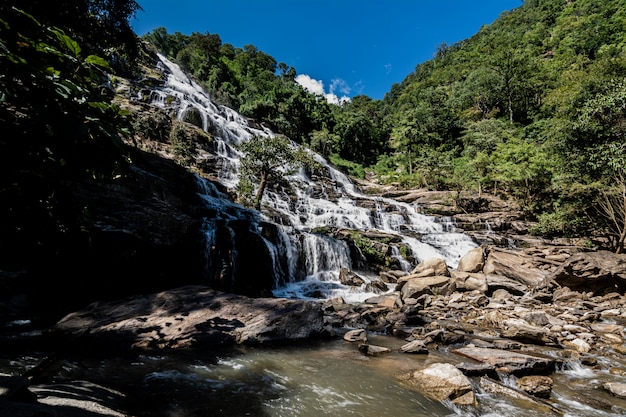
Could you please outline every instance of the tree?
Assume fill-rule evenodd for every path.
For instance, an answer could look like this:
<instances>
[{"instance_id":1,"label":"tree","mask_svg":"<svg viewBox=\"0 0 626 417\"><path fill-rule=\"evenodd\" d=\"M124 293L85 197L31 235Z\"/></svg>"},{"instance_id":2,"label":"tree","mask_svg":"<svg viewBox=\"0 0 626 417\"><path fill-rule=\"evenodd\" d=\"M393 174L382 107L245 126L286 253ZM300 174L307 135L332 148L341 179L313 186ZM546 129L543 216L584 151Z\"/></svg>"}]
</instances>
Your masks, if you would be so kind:
<instances>
[{"instance_id":1,"label":"tree","mask_svg":"<svg viewBox=\"0 0 626 417\"><path fill-rule=\"evenodd\" d=\"M547 154L534 143L518 138L514 138L507 142L498 144L491 157L494 162L494 179L504 186L520 203L523 209L529 214L538 211L547 200L543 196L549 191L552 175L552 162Z\"/></svg>"},{"instance_id":2,"label":"tree","mask_svg":"<svg viewBox=\"0 0 626 417\"><path fill-rule=\"evenodd\" d=\"M262 198L267 187L271 182L278 181L294 173L302 167L314 167L316 163L311 155L302 148L297 146L284 136L256 136L240 145L239 149L242 153L240 173L240 191L245 192L250 184L258 184L253 201L253 207L260 211Z\"/></svg>"},{"instance_id":3,"label":"tree","mask_svg":"<svg viewBox=\"0 0 626 417\"><path fill-rule=\"evenodd\" d=\"M136 37L128 21L143 8L134 0L59 0L55 1L45 0L13 1L8 3L17 3L16 6L34 16L43 24L55 26L62 28L82 43L84 49L89 49L97 45L101 49L109 47L124 47L133 57L137 50ZM89 52L100 52L91 50Z\"/></svg>"}]
</instances>

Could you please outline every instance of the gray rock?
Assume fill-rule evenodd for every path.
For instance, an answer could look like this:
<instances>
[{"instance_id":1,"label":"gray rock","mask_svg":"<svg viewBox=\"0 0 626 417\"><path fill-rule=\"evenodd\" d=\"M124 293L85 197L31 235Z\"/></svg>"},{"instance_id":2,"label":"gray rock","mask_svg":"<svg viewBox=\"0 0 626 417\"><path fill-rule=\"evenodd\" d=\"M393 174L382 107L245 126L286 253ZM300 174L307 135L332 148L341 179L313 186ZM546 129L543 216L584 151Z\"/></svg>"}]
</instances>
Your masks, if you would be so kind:
<instances>
[{"instance_id":1,"label":"gray rock","mask_svg":"<svg viewBox=\"0 0 626 417\"><path fill-rule=\"evenodd\" d=\"M470 380L458 369L454 365L447 363L434 363L425 368L400 375L399 379L410 388L414 389L427 397L440 401L448 400L457 405L476 405L477 401Z\"/></svg>"},{"instance_id":2,"label":"gray rock","mask_svg":"<svg viewBox=\"0 0 626 417\"><path fill-rule=\"evenodd\" d=\"M355 329L349 331L344 335L343 339L350 342L366 342L367 340L367 334L366 330L362 329Z\"/></svg>"},{"instance_id":3,"label":"gray rock","mask_svg":"<svg viewBox=\"0 0 626 417\"><path fill-rule=\"evenodd\" d=\"M562 286L566 286L575 291L579 290L592 291L596 294L604 294L608 292L619 290L623 291L626 285L626 255L622 254L616 254L609 251L600 251L596 252L582 252L574 255L562 264L555 272L550 275L549 279Z\"/></svg>"},{"instance_id":4,"label":"gray rock","mask_svg":"<svg viewBox=\"0 0 626 417\"><path fill-rule=\"evenodd\" d=\"M453 350L453 352L480 362L495 366L499 371L509 373L516 375L522 375L531 373L536 374L543 374L553 372L556 363L554 359L545 357L498 349L465 347Z\"/></svg>"},{"instance_id":5,"label":"gray rock","mask_svg":"<svg viewBox=\"0 0 626 417\"><path fill-rule=\"evenodd\" d=\"M425 345L424 341L420 340L414 340L400 347L400 351L404 353L423 354L428 354L428 350L426 346Z\"/></svg>"},{"instance_id":6,"label":"gray rock","mask_svg":"<svg viewBox=\"0 0 626 417\"><path fill-rule=\"evenodd\" d=\"M252 298L218 292L202 286L187 286L151 295L134 297L119 301L94 303L80 311L67 315L54 326L53 332L69 338L77 345L88 344L95 348L113 347L122 349L187 348L203 346L213 347L226 344L250 344L277 341L302 339L320 334L323 330L324 322L321 304L313 302L270 298Z\"/></svg>"},{"instance_id":7,"label":"gray rock","mask_svg":"<svg viewBox=\"0 0 626 417\"><path fill-rule=\"evenodd\" d=\"M365 343L363 343L358 346L358 350L364 354L368 356L377 356L389 353L391 353L390 349L382 346L372 345Z\"/></svg>"},{"instance_id":8,"label":"gray rock","mask_svg":"<svg viewBox=\"0 0 626 417\"><path fill-rule=\"evenodd\" d=\"M549 398L551 394L554 383L551 377L540 375L533 375L529 376L525 376L521 378L517 381L518 387L523 391L527 393L536 397L543 398Z\"/></svg>"},{"instance_id":9,"label":"gray rock","mask_svg":"<svg viewBox=\"0 0 626 417\"><path fill-rule=\"evenodd\" d=\"M626 398L626 383L614 382L606 382L603 387L613 395L620 398Z\"/></svg>"}]
</instances>

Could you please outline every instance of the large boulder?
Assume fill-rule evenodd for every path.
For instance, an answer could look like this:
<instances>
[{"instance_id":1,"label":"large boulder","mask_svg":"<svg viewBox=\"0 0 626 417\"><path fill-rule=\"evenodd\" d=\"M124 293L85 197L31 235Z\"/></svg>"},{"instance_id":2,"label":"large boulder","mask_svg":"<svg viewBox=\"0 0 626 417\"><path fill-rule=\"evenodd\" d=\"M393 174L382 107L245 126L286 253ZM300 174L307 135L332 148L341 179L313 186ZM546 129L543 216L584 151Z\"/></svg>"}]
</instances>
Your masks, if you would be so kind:
<instances>
[{"instance_id":1,"label":"large boulder","mask_svg":"<svg viewBox=\"0 0 626 417\"><path fill-rule=\"evenodd\" d=\"M439 258L431 258L425 260L417 265L411 272L410 275L417 276L449 276L450 274L447 265L443 259Z\"/></svg>"},{"instance_id":2,"label":"large boulder","mask_svg":"<svg viewBox=\"0 0 626 417\"><path fill-rule=\"evenodd\" d=\"M482 247L478 247L469 251L464 255L460 259L457 267L457 271L465 272L470 273L476 273L481 272L484 266L484 251Z\"/></svg>"},{"instance_id":3,"label":"large boulder","mask_svg":"<svg viewBox=\"0 0 626 417\"><path fill-rule=\"evenodd\" d=\"M450 282L450 277L444 276L432 276L428 277L422 277L412 278L405 281L400 289L403 300L410 298L418 298L422 295L427 294L438 294L446 291L447 286Z\"/></svg>"},{"instance_id":4,"label":"large boulder","mask_svg":"<svg viewBox=\"0 0 626 417\"><path fill-rule=\"evenodd\" d=\"M607 251L599 251L597 252L582 252L574 255L567 260L553 273L548 278L562 287L567 287L574 291L592 291L598 295L616 291L623 293L626 289L626 254L617 254Z\"/></svg>"},{"instance_id":5,"label":"large boulder","mask_svg":"<svg viewBox=\"0 0 626 417\"><path fill-rule=\"evenodd\" d=\"M477 401L472 386L471 381L458 369L454 365L447 363L434 363L427 367L422 369L400 375L399 378L404 384L425 396L440 401L449 400L453 403L459 405L476 405Z\"/></svg>"},{"instance_id":6,"label":"large boulder","mask_svg":"<svg viewBox=\"0 0 626 417\"><path fill-rule=\"evenodd\" d=\"M484 274L480 273L475 273L459 271L451 271L451 277L457 291L476 291L484 293L488 290L488 285L487 278Z\"/></svg>"},{"instance_id":7,"label":"large boulder","mask_svg":"<svg viewBox=\"0 0 626 417\"><path fill-rule=\"evenodd\" d=\"M528 286L534 287L543 284L548 274L545 270L541 269L536 259L521 252L516 252L493 247L489 251L483 270L486 275L494 275L503 276Z\"/></svg>"},{"instance_id":8,"label":"large boulder","mask_svg":"<svg viewBox=\"0 0 626 417\"><path fill-rule=\"evenodd\" d=\"M321 304L313 302L275 298L253 298L223 293L201 286L187 286L155 294L130 298L119 301L94 303L80 311L67 315L54 326L53 333L71 341L74 347L79 348L85 344L93 348L146 349L173 349L202 347L209 348L232 344L248 344L303 339L322 334L323 330L323 316Z\"/></svg>"}]
</instances>

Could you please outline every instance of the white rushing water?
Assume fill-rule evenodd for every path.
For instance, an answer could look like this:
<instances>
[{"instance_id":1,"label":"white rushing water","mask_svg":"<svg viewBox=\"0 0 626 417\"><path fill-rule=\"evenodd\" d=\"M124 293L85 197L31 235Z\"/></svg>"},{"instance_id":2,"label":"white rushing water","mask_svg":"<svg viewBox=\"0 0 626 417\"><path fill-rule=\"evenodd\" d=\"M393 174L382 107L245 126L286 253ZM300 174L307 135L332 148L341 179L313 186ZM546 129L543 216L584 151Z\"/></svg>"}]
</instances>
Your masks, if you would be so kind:
<instances>
[{"instance_id":1,"label":"white rushing water","mask_svg":"<svg viewBox=\"0 0 626 417\"><path fill-rule=\"evenodd\" d=\"M319 155L313 155L327 172L322 185L309 178L302 171L290 177L291 191L282 193L266 191L262 204L283 219L279 226L279 245L264 239L275 266L275 295L291 298L307 298L311 294L323 298L342 296L348 301L360 301L371 295L363 289L347 288L339 283L339 268L355 269L355 265L346 242L314 232L316 228L328 227L388 233L398 236L411 251L413 259L420 261L434 257L442 257L451 268L455 268L461 256L478 245L469 237L457 231L450 219L421 215L417 206L384 198L369 196L359 191L348 177L333 167ZM234 189L239 181L240 153L237 146L256 137L275 135L270 129L251 126L248 120L229 108L214 104L201 87L184 74L177 65L160 56L162 68L168 75L164 86L153 91L150 101L182 118L186 111L193 107L202 117L204 130L212 133L214 140L214 151L219 157L219 182L229 189ZM207 218L205 228L207 247L214 243L218 223L227 225L241 216L258 225L271 221L262 214L234 204L207 181L199 178L202 197L215 214L215 218ZM410 271L415 265L402 257L395 247L394 254L404 270ZM297 259L304 259L304 266L298 264Z\"/></svg>"}]
</instances>

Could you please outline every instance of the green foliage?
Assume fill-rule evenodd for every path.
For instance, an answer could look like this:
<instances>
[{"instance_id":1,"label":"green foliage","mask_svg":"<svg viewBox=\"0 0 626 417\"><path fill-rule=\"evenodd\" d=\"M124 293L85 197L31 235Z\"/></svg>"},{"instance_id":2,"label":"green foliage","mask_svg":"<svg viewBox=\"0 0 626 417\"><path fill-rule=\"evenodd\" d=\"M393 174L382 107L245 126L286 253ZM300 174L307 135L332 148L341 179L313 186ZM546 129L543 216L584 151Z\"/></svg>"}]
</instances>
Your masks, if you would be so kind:
<instances>
[{"instance_id":1,"label":"green foliage","mask_svg":"<svg viewBox=\"0 0 626 417\"><path fill-rule=\"evenodd\" d=\"M25 158L20 162L26 166L34 164L54 164L68 170L81 171L95 177L118 175L117 171L123 163L121 134L130 134L130 127L125 118L127 114L117 105L110 102L111 96L110 92L100 87L108 82L107 64L100 58L91 55L83 56L79 44L59 28L44 26L33 17L17 9L11 9L6 16L10 19L1 22L0 31L3 53L0 58L3 75L0 79L0 118L7 126L5 145L13 150L3 155L13 155L11 166L19 165L17 158ZM12 31L12 27L20 27L20 32ZM97 158L85 158L86 155L97 155Z\"/></svg>"},{"instance_id":2,"label":"green foliage","mask_svg":"<svg viewBox=\"0 0 626 417\"><path fill-rule=\"evenodd\" d=\"M134 0L63 0L59 3L46 0L38 0L20 1L8 0L8 7L12 5L36 17L39 22L47 27L58 28L68 35L73 45L66 45L71 50L79 45L84 49L84 55L96 55L103 56L107 55L119 70L134 70L134 61L138 56L138 50L137 39L128 21L141 9L139 4ZM76 50L72 55L77 56Z\"/></svg>"},{"instance_id":3,"label":"green foliage","mask_svg":"<svg viewBox=\"0 0 626 417\"><path fill-rule=\"evenodd\" d=\"M105 33L82 30L81 14L73 15L74 11L87 12L89 5L96 7L95 2L68 1L65 8L55 2L20 2L28 11L21 10L6 2L0 4L0 122L2 126L2 138L0 142L0 247L8 262L2 266L10 268L13 262L31 264L34 258L47 267L59 256L81 256L72 250L89 248L89 231L84 228L90 209L81 202L77 191L68 189L67 183L88 185L114 181L125 173L128 165L127 149L122 140L132 132L127 113L112 101L114 93L109 87L111 66L99 53L114 43L100 42L98 37L107 38ZM113 24L116 17L107 14L108 24ZM98 2L98 6L113 5L109 2Z\"/></svg>"},{"instance_id":4,"label":"green foliage","mask_svg":"<svg viewBox=\"0 0 626 417\"><path fill-rule=\"evenodd\" d=\"M252 203L255 209L260 210L262 200L266 187L287 177L303 167L314 169L319 165L310 154L301 147L297 147L288 138L281 136L256 136L248 141L241 144L238 148L242 153L240 172L241 178L239 192L245 195L253 188L252 184L258 184L255 196ZM249 200L245 197L244 202Z\"/></svg>"},{"instance_id":5,"label":"green foliage","mask_svg":"<svg viewBox=\"0 0 626 417\"><path fill-rule=\"evenodd\" d=\"M188 130L183 123L175 122L171 130L169 138L170 143L172 146L172 151L181 161L186 162L191 161L195 154L195 145L192 139L189 135Z\"/></svg>"},{"instance_id":6,"label":"green foliage","mask_svg":"<svg viewBox=\"0 0 626 417\"><path fill-rule=\"evenodd\" d=\"M370 263L381 265L389 266L389 260L385 253L380 249L386 245L383 246L375 240L368 238L357 232L355 232L350 234L350 238L356 246Z\"/></svg>"},{"instance_id":7,"label":"green foliage","mask_svg":"<svg viewBox=\"0 0 626 417\"><path fill-rule=\"evenodd\" d=\"M336 154L330 154L329 157L329 161L336 167L343 172L350 176L361 179L365 178L365 170L363 166L359 164L342 158Z\"/></svg>"}]
</instances>

